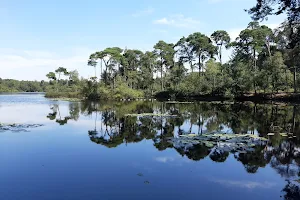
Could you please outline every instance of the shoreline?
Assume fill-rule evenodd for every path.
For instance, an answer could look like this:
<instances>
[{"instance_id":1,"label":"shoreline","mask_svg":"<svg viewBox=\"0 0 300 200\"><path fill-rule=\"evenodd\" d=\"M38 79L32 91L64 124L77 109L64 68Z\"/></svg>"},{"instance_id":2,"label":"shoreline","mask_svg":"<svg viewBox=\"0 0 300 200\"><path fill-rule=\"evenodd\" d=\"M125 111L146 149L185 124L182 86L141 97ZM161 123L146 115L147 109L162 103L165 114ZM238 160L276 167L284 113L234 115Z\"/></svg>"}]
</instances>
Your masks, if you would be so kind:
<instances>
[{"instance_id":1,"label":"shoreline","mask_svg":"<svg viewBox=\"0 0 300 200\"><path fill-rule=\"evenodd\" d=\"M207 96L209 95L203 96L179 96L172 100L170 97L156 97L148 98L126 99L110 99L108 100L119 102L143 101L164 101L168 103L183 103L206 102L217 102L221 103L230 102L242 102L265 103L277 103L282 104L280 103L286 104L290 103L291 104L300 103L300 93L280 93L276 94L245 94L245 95L233 98L226 98L222 96ZM56 101L86 101L84 100L91 101L104 101L108 99L89 100L84 98L80 98L76 97L77 98L63 97L64 96L58 97L48 97L45 94L45 98Z\"/></svg>"}]
</instances>

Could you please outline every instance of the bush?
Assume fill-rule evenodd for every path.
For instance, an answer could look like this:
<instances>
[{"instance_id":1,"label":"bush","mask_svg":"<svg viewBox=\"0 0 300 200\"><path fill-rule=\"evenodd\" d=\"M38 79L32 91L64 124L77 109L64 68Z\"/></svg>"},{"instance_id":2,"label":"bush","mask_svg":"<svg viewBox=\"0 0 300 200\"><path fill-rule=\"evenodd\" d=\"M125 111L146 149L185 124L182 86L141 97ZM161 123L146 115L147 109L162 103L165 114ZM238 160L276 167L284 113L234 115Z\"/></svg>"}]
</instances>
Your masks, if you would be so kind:
<instances>
[{"instance_id":1,"label":"bush","mask_svg":"<svg viewBox=\"0 0 300 200\"><path fill-rule=\"evenodd\" d=\"M75 92L62 92L48 91L47 93L46 91L45 97L48 98L80 98L83 97L79 94L81 93Z\"/></svg>"},{"instance_id":2,"label":"bush","mask_svg":"<svg viewBox=\"0 0 300 200\"><path fill-rule=\"evenodd\" d=\"M124 84L120 84L113 92L113 99L133 99L144 98L144 93L142 91L136 90L130 88Z\"/></svg>"}]
</instances>

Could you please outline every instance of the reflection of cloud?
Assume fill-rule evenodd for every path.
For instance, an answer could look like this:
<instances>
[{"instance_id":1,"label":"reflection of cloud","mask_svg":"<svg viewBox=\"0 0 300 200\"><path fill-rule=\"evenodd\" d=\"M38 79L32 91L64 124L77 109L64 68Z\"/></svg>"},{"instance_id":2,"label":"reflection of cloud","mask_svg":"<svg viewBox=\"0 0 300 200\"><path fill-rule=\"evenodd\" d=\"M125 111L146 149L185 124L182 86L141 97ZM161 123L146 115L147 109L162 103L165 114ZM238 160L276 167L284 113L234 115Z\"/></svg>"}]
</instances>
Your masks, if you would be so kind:
<instances>
[{"instance_id":1,"label":"reflection of cloud","mask_svg":"<svg viewBox=\"0 0 300 200\"><path fill-rule=\"evenodd\" d=\"M268 181L262 182L247 181L243 181L225 180L213 180L213 182L218 183L225 186L233 187L237 187L249 189L254 189L258 187L261 188L268 189L273 187L277 184L270 182L266 182Z\"/></svg>"},{"instance_id":2,"label":"reflection of cloud","mask_svg":"<svg viewBox=\"0 0 300 200\"><path fill-rule=\"evenodd\" d=\"M155 157L157 158L153 158L158 162L165 163L174 161L176 159L172 157Z\"/></svg>"}]
</instances>

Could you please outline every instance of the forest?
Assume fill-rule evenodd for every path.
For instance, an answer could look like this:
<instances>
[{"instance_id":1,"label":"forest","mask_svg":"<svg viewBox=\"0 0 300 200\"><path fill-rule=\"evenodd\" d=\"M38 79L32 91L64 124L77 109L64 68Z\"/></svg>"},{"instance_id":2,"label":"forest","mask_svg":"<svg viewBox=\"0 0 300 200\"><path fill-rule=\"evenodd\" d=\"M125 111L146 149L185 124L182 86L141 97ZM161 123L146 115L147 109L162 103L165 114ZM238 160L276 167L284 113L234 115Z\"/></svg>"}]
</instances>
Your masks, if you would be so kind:
<instances>
[{"instance_id":1,"label":"forest","mask_svg":"<svg viewBox=\"0 0 300 200\"><path fill-rule=\"evenodd\" d=\"M232 40L227 32L223 30L216 31L210 36L197 32L181 38L176 44L159 41L155 44L152 51L143 52L136 49L122 49L118 47L110 47L98 52L91 53L87 63L95 69L95 75L87 80L81 80L77 77L74 85L78 86L77 90L83 96L89 99L120 99L150 98L154 96L171 98L184 97L216 96L223 97L239 97L246 94L273 94L281 92L297 92L300 83L297 77L299 70L299 45L290 48L290 34L295 28L287 22L282 23L278 29L273 30L264 25L260 25L258 21L253 21L243 30L236 39ZM61 67L46 75L53 84L53 90L58 87L57 82L61 82L61 76L68 77L67 69ZM225 48L231 48L233 52L230 60L224 63L222 55Z\"/></svg>"},{"instance_id":2,"label":"forest","mask_svg":"<svg viewBox=\"0 0 300 200\"><path fill-rule=\"evenodd\" d=\"M16 92L42 92L46 91L49 84L47 81L22 81L10 79L1 79L0 77L0 92L5 92L9 93Z\"/></svg>"}]
</instances>

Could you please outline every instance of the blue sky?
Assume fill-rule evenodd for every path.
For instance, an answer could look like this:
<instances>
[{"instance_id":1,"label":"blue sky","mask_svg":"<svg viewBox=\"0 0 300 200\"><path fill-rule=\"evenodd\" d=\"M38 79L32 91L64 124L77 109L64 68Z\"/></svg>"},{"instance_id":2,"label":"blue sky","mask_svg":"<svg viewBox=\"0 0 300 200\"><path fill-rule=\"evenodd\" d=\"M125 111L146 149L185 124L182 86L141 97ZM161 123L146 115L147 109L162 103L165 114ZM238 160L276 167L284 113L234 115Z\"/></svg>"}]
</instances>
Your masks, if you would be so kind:
<instances>
[{"instance_id":1,"label":"blue sky","mask_svg":"<svg viewBox=\"0 0 300 200\"><path fill-rule=\"evenodd\" d=\"M89 54L111 46L118 46L122 48L137 48L143 50L152 50L153 45L160 40L174 43L181 37L194 32L200 32L210 35L213 31L222 29L228 31L234 39L240 31L246 27L250 20L249 15L243 10L255 5L255 0L156 0L149 1L133 0L122 1L84 0L49 0L45 1L35 0L1 0L0 5L0 78L7 78L37 80L45 79L46 72L55 70L58 66L63 66L69 69L77 69L83 77L93 76L93 68L86 65ZM284 20L283 16L269 18L265 23L273 29ZM231 51L227 51L224 59L228 59Z\"/></svg>"}]
</instances>

